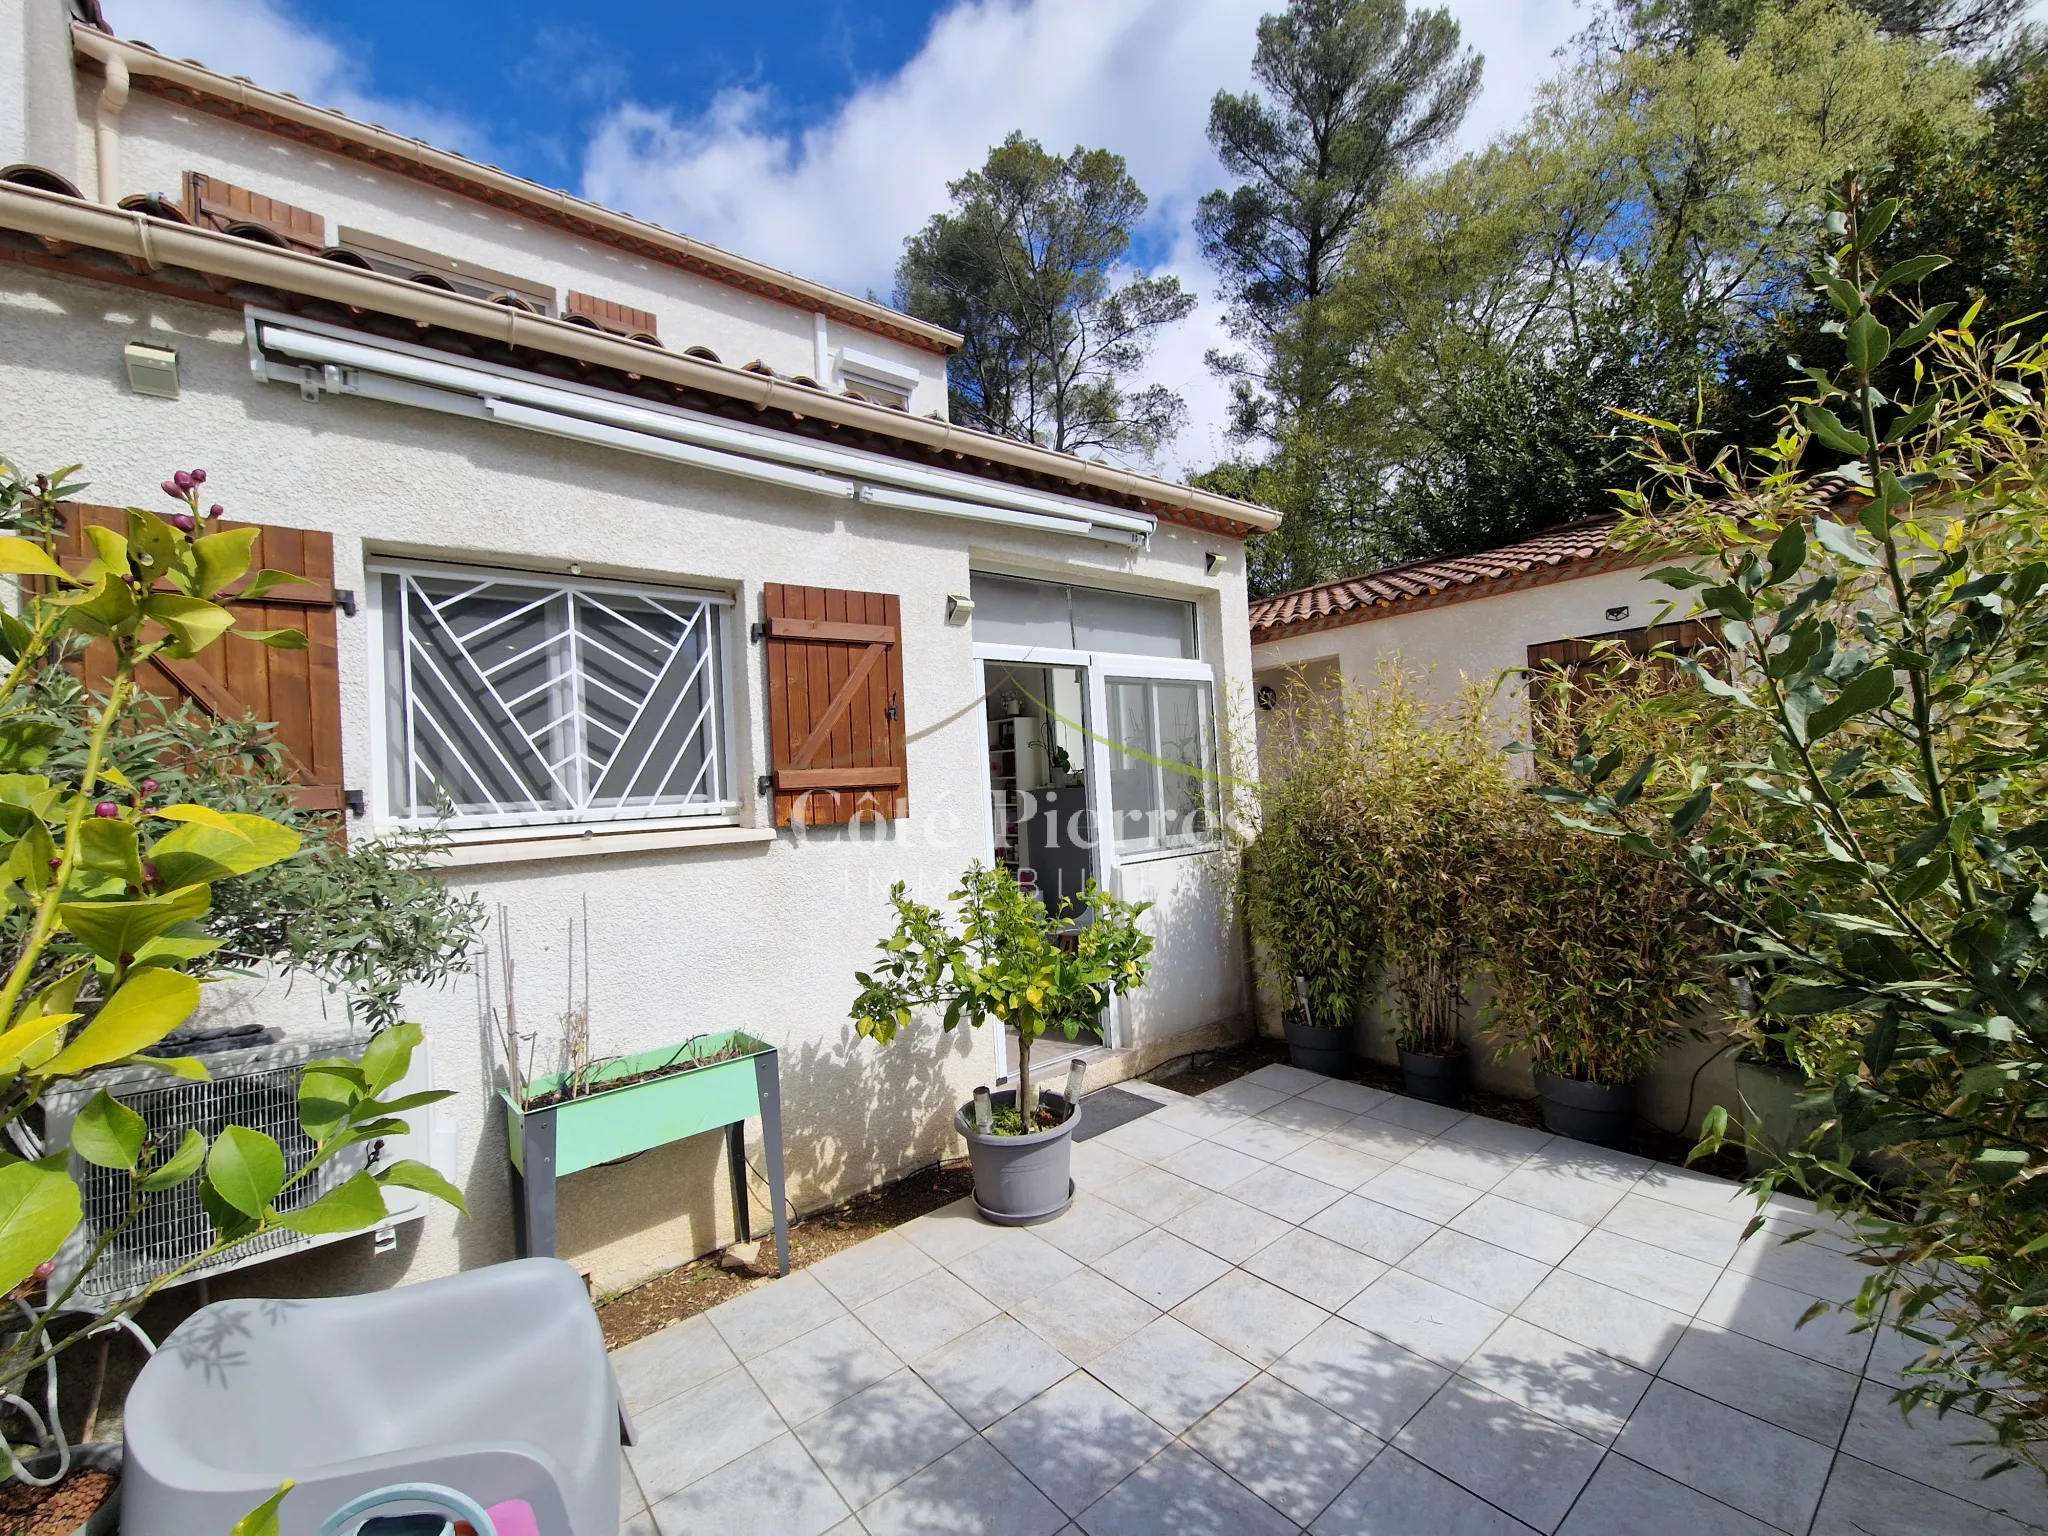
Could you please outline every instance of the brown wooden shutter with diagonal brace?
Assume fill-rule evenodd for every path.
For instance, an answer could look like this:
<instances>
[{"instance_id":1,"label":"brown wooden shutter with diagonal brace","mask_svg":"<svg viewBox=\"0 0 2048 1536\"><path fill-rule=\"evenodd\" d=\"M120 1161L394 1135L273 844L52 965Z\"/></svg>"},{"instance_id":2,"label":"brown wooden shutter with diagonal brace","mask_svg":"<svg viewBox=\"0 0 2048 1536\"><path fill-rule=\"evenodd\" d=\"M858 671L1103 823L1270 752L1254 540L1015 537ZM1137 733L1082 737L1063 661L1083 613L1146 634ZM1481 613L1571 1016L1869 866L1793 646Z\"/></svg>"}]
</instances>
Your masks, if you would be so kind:
<instances>
[{"instance_id":1,"label":"brown wooden shutter with diagonal brace","mask_svg":"<svg viewBox=\"0 0 2048 1536\"><path fill-rule=\"evenodd\" d=\"M257 223L274 233L292 249L308 254L319 254L326 246L326 228L323 216L234 185L197 171L186 172L185 212L199 228L224 231L236 223Z\"/></svg>"},{"instance_id":2,"label":"brown wooden shutter with diagonal brace","mask_svg":"<svg viewBox=\"0 0 2048 1536\"><path fill-rule=\"evenodd\" d=\"M774 817L776 826L843 824L860 820L892 820L909 815L899 599L896 595L770 584L764 588L764 638L766 642Z\"/></svg>"},{"instance_id":3,"label":"brown wooden shutter with diagonal brace","mask_svg":"<svg viewBox=\"0 0 2048 1536\"><path fill-rule=\"evenodd\" d=\"M279 586L254 603L235 601L233 585L221 597L242 630L301 629L309 636L306 650L283 650L225 636L193 659L155 658L137 672L137 685L173 704L189 700L216 717L237 721L251 715L274 726L273 748L283 750L302 810L341 810L344 804L341 714L332 536L324 532L262 526L252 551L250 574L267 567L305 578L302 584ZM55 542L58 559L68 570L82 570L94 556L83 528L94 523L125 533L128 523L125 509L72 503L66 505L64 525ZM81 678L90 688L104 688L114 670L111 642L96 639L84 653ZM213 524L211 531L248 526L225 521Z\"/></svg>"}]
</instances>

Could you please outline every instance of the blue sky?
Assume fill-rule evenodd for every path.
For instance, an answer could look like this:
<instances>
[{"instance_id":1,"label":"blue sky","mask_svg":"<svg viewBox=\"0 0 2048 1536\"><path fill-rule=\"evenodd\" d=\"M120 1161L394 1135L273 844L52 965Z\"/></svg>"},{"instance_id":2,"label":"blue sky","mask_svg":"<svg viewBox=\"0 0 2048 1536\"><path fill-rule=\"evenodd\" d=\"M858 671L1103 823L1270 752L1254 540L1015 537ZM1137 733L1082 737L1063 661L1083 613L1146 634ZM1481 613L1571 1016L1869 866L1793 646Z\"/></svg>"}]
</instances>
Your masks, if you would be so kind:
<instances>
[{"instance_id":1,"label":"blue sky","mask_svg":"<svg viewBox=\"0 0 2048 1536\"><path fill-rule=\"evenodd\" d=\"M660 102L685 115L701 114L724 89L772 90L776 126L794 130L813 125L862 85L895 74L923 44L939 0L781 0L768 4L655 3L643 0L607 5L565 5L553 0L438 0L353 0L341 7L283 3L271 7L365 61L367 79L379 96L415 103L473 125L498 162L525 175L559 184L577 180L588 135L610 106L624 100ZM149 5L111 7L143 24Z\"/></svg>"},{"instance_id":2,"label":"blue sky","mask_svg":"<svg viewBox=\"0 0 2048 1536\"><path fill-rule=\"evenodd\" d=\"M1081 142L1122 153L1152 204L1132 251L1140 269L1177 275L1202 301L1194 316L1159 341L1149 376L1183 393L1191 423L1161 461L1169 471L1206 467L1225 452L1226 393L1202 363L1205 350L1229 343L1214 277L1201 260L1190 227L1196 201L1225 180L1204 138L1208 104L1217 90L1245 88L1258 17L1281 0L610 0L329 0L102 0L111 25L121 35L432 141L855 293L887 294L903 240L946 203L946 187L1014 128L1062 150ZM1486 86L1461 138L1473 145L1520 119L1559 47L1584 20L1574 0L1446 0L1486 62Z\"/></svg>"}]
</instances>

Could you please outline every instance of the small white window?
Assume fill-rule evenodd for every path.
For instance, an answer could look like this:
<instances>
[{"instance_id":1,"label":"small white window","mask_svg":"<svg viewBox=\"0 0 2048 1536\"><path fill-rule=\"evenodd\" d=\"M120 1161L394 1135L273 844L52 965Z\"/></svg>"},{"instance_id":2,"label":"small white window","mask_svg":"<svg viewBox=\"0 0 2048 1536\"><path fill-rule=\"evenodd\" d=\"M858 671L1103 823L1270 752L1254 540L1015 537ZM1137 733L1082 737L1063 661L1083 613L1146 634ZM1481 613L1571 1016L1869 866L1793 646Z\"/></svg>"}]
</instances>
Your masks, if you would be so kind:
<instances>
[{"instance_id":1,"label":"small white window","mask_svg":"<svg viewBox=\"0 0 2048 1536\"><path fill-rule=\"evenodd\" d=\"M383 567L373 573L381 613L386 711L386 813L398 822L430 822L445 804L453 828L625 820L728 818L736 809L729 778L723 624L729 600L716 595L660 588L426 567Z\"/></svg>"},{"instance_id":2,"label":"small white window","mask_svg":"<svg viewBox=\"0 0 2048 1536\"><path fill-rule=\"evenodd\" d=\"M1218 792L1210 683L1200 681L1112 677L1106 680L1108 713L1109 797L1118 857L1152 853L1185 852L1212 846L1216 840Z\"/></svg>"}]
</instances>

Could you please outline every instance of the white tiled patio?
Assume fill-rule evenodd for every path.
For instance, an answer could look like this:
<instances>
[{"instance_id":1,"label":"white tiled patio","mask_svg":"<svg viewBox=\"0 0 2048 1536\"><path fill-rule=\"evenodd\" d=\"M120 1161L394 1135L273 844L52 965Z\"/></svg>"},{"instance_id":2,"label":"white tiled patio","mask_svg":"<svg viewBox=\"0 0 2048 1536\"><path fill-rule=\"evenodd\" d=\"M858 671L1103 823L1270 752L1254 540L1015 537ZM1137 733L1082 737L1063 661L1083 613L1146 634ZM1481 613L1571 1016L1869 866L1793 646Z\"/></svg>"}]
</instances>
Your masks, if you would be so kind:
<instances>
[{"instance_id":1,"label":"white tiled patio","mask_svg":"<svg viewBox=\"0 0 2048 1536\"><path fill-rule=\"evenodd\" d=\"M1739 1240L1753 1208L1733 1184L1276 1065L1198 1097L1131 1083L1163 1108L1075 1147L1078 1198L1060 1220L1029 1230L995 1228L958 1203L618 1351L614 1362L639 1425L621 1523L633 1536L952 1533L1012 1536L1313 1532L1320 1536L1638 1535L1997 1536L2048 1526L2048 1494L2025 1470L1980 1481L1967 1419L1903 1421L1888 1401L1892 1373L1916 1351L1826 1318L1794 1330L1812 1301L1852 1296L1864 1273L1829 1236L1780 1242L1810 1223L1787 1203L1770 1233Z\"/></svg>"}]
</instances>

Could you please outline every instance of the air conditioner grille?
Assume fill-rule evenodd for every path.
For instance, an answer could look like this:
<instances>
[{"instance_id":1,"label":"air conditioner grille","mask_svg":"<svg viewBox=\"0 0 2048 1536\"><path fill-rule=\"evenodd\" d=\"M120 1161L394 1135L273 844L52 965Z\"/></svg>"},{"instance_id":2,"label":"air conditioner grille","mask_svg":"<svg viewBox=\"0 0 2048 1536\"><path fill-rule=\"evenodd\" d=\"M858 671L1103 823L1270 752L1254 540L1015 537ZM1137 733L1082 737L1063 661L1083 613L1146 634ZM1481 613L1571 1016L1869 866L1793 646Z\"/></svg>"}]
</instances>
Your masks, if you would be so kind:
<instances>
[{"instance_id":1,"label":"air conditioner grille","mask_svg":"<svg viewBox=\"0 0 2048 1536\"><path fill-rule=\"evenodd\" d=\"M317 1055L361 1056L361 1042L305 1041L208 1057L209 1081L167 1083L160 1072L126 1069L66 1083L43 1104L56 1136L67 1136L70 1119L100 1086L143 1117L152 1143L167 1153L179 1146L187 1129L197 1129L212 1143L229 1124L240 1125L270 1135L284 1152L288 1180L306 1167L317 1150L298 1124L297 1091L305 1063ZM60 1254L52 1291L68 1285L101 1237L108 1234L105 1250L70 1301L76 1308L101 1306L137 1294L164 1275L194 1261L213 1244L216 1233L201 1201L199 1179L145 1198L137 1218L123 1226L129 1207L129 1175L88 1164L74 1156L71 1167L83 1199L84 1220ZM371 1163L370 1147L348 1148L277 1199L278 1210L289 1211L309 1204ZM308 1245L307 1237L281 1227L190 1269L179 1282L200 1279Z\"/></svg>"}]
</instances>

